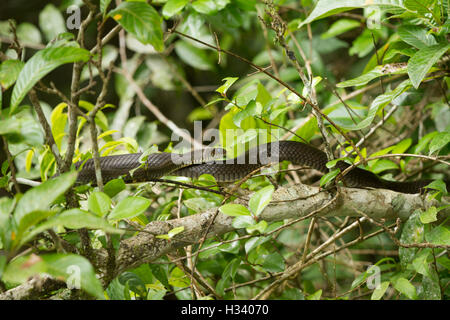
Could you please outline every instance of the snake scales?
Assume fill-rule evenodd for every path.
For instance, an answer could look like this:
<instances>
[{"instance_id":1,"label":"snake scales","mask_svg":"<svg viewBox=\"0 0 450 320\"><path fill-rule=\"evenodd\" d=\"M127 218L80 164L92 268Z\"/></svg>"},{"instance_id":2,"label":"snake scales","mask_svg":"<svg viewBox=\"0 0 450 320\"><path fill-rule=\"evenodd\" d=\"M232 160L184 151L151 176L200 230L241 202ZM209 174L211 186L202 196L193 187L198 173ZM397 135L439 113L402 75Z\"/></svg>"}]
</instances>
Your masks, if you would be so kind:
<instances>
[{"instance_id":1,"label":"snake scales","mask_svg":"<svg viewBox=\"0 0 450 320\"><path fill-rule=\"evenodd\" d=\"M139 161L143 153L138 153L108 156L99 158L103 183L122 176L126 182L135 182L150 181L166 175L175 175L196 178L203 174L209 174L215 177L218 182L229 182L238 180L268 163L288 161L296 165L308 166L324 173L328 172L326 165L328 160L325 153L304 143L292 141L279 141L261 145L251 149L239 156L226 162L216 160L201 158L195 162L194 152L182 155L185 162L181 164L173 159L180 155L169 153L154 153L149 155L145 162ZM433 180L422 180L402 182L383 180L370 171L355 167L341 179L347 187L364 188L383 188L405 193L418 193ZM89 159L84 163L79 162L74 165L79 171L77 180L78 184L95 183L96 179L93 159ZM351 165L339 160L335 166L342 171Z\"/></svg>"}]
</instances>

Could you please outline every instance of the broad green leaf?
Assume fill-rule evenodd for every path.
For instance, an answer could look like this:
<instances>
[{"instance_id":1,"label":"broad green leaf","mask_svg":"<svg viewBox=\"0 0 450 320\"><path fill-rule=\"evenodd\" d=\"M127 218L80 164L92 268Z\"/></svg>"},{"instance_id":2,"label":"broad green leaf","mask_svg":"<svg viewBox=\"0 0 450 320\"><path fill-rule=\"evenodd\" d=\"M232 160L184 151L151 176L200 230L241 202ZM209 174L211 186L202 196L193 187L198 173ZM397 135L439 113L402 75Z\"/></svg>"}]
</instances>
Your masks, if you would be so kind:
<instances>
[{"instance_id":1,"label":"broad green leaf","mask_svg":"<svg viewBox=\"0 0 450 320\"><path fill-rule=\"evenodd\" d=\"M277 252L275 252L265 257L264 262L262 266L266 271L271 272L280 272L284 270L285 269L285 265L283 257Z\"/></svg>"},{"instance_id":2,"label":"broad green leaf","mask_svg":"<svg viewBox=\"0 0 450 320\"><path fill-rule=\"evenodd\" d=\"M123 179L113 179L105 184L104 188L104 192L111 198L118 194L119 192L123 191L126 187L125 183L124 183Z\"/></svg>"},{"instance_id":3,"label":"broad green leaf","mask_svg":"<svg viewBox=\"0 0 450 320\"><path fill-rule=\"evenodd\" d=\"M31 43L36 44L40 44L42 41L41 34L38 28L34 25L30 23L26 22L24 22L17 26L17 36L20 42L27 44Z\"/></svg>"},{"instance_id":4,"label":"broad green leaf","mask_svg":"<svg viewBox=\"0 0 450 320\"><path fill-rule=\"evenodd\" d=\"M162 24L162 20L157 11L151 6L145 2L137 2L123 2L115 9L110 11L108 15L118 22L126 31L134 35L138 40L144 44L151 44L157 51L161 52L164 50L163 33L161 25Z\"/></svg>"},{"instance_id":5,"label":"broad green leaf","mask_svg":"<svg viewBox=\"0 0 450 320\"><path fill-rule=\"evenodd\" d=\"M307 295L307 300L320 300L322 293L322 289L321 289L319 290L318 290L314 293L308 296Z\"/></svg>"},{"instance_id":6,"label":"broad green leaf","mask_svg":"<svg viewBox=\"0 0 450 320\"><path fill-rule=\"evenodd\" d=\"M438 212L436 207L432 206L420 214L420 221L425 224L437 221L437 214Z\"/></svg>"},{"instance_id":7,"label":"broad green leaf","mask_svg":"<svg viewBox=\"0 0 450 320\"><path fill-rule=\"evenodd\" d=\"M19 134L21 133L23 122L21 119L12 118L8 118L4 120L0 120L0 135Z\"/></svg>"},{"instance_id":8,"label":"broad green leaf","mask_svg":"<svg viewBox=\"0 0 450 320\"><path fill-rule=\"evenodd\" d=\"M440 132L434 136L429 145L429 154L432 154L440 150L447 145L450 141L450 132Z\"/></svg>"},{"instance_id":9,"label":"broad green leaf","mask_svg":"<svg viewBox=\"0 0 450 320\"><path fill-rule=\"evenodd\" d=\"M268 226L268 223L264 220L262 220L257 223L251 226L248 226L246 229L247 233L254 233L255 231L260 233L264 233L266 230Z\"/></svg>"},{"instance_id":10,"label":"broad green leaf","mask_svg":"<svg viewBox=\"0 0 450 320\"><path fill-rule=\"evenodd\" d=\"M214 201L210 201L212 200L207 198L201 197L194 197L196 198L191 198L183 201L183 204L190 209L193 210L198 213L206 210L212 208L216 207L217 203Z\"/></svg>"},{"instance_id":11,"label":"broad green leaf","mask_svg":"<svg viewBox=\"0 0 450 320\"><path fill-rule=\"evenodd\" d=\"M412 143L412 139L411 138L407 138L396 144L392 150L392 153L395 154L399 154L403 153L408 150Z\"/></svg>"},{"instance_id":12,"label":"broad green leaf","mask_svg":"<svg viewBox=\"0 0 450 320\"><path fill-rule=\"evenodd\" d=\"M234 279L238 268L241 262L240 258L235 258L229 262L225 268L223 273L222 274L222 278L227 279L229 278Z\"/></svg>"},{"instance_id":13,"label":"broad green leaf","mask_svg":"<svg viewBox=\"0 0 450 320\"><path fill-rule=\"evenodd\" d=\"M402 64L398 66L377 66L370 71L356 78L338 83L336 87L341 87L360 86L366 84L372 80L388 74L400 74L408 72L406 66Z\"/></svg>"},{"instance_id":14,"label":"broad green leaf","mask_svg":"<svg viewBox=\"0 0 450 320\"><path fill-rule=\"evenodd\" d=\"M434 228L431 232L426 235L426 240L431 243L435 244L444 245L450 245L450 229L448 226L442 225Z\"/></svg>"},{"instance_id":15,"label":"broad green leaf","mask_svg":"<svg viewBox=\"0 0 450 320\"><path fill-rule=\"evenodd\" d=\"M5 60L0 66L0 86L5 90L7 90L16 80L18 76L24 65L23 61L17 60Z\"/></svg>"},{"instance_id":16,"label":"broad green leaf","mask_svg":"<svg viewBox=\"0 0 450 320\"><path fill-rule=\"evenodd\" d=\"M18 226L23 225L27 215L37 211L46 211L49 207L58 197L62 195L72 186L75 181L77 176L77 172L69 172L47 181L38 186L34 187L26 192L20 199L17 204L14 214L14 218Z\"/></svg>"},{"instance_id":17,"label":"broad green leaf","mask_svg":"<svg viewBox=\"0 0 450 320\"><path fill-rule=\"evenodd\" d=\"M342 128L349 130L359 130L365 128L371 124L377 113L385 107L401 94L410 88L411 84L410 80L405 80L400 84L393 90L389 92L379 95L372 103L369 110L367 115L365 118L355 125L343 126L341 125Z\"/></svg>"},{"instance_id":18,"label":"broad green leaf","mask_svg":"<svg viewBox=\"0 0 450 320\"><path fill-rule=\"evenodd\" d=\"M419 49L422 49L436 44L436 41L433 35L429 34L426 29L420 26L408 25L403 25L398 28L398 34L403 41Z\"/></svg>"},{"instance_id":19,"label":"broad green leaf","mask_svg":"<svg viewBox=\"0 0 450 320\"><path fill-rule=\"evenodd\" d=\"M63 16L61 12L52 4L47 4L43 10L39 14L39 24L40 28L43 32L47 40L49 41L55 38L58 34L66 32L66 24Z\"/></svg>"},{"instance_id":20,"label":"broad green leaf","mask_svg":"<svg viewBox=\"0 0 450 320\"><path fill-rule=\"evenodd\" d=\"M171 238L172 238L176 235L184 231L184 226L179 226L181 227L177 227L172 229L168 232L168 236Z\"/></svg>"},{"instance_id":21,"label":"broad green leaf","mask_svg":"<svg viewBox=\"0 0 450 320\"><path fill-rule=\"evenodd\" d=\"M228 0L195 0L192 2L192 6L194 9L196 11L203 14L210 15L217 13L218 11L223 9L230 1Z\"/></svg>"},{"instance_id":22,"label":"broad green leaf","mask_svg":"<svg viewBox=\"0 0 450 320\"><path fill-rule=\"evenodd\" d=\"M247 216L251 215L251 214L248 209L244 206L240 204L225 204L219 208L219 211L227 215L232 216Z\"/></svg>"},{"instance_id":23,"label":"broad green leaf","mask_svg":"<svg viewBox=\"0 0 450 320\"><path fill-rule=\"evenodd\" d=\"M251 216L237 216L237 217L233 219L232 226L237 229L244 228L246 228L255 224L257 224L256 223L255 219Z\"/></svg>"},{"instance_id":24,"label":"broad green leaf","mask_svg":"<svg viewBox=\"0 0 450 320\"><path fill-rule=\"evenodd\" d=\"M255 216L259 216L267 205L269 204L272 199L272 195L274 191L274 185L270 185L263 188L252 195L249 201L249 207L252 212Z\"/></svg>"},{"instance_id":25,"label":"broad green leaf","mask_svg":"<svg viewBox=\"0 0 450 320\"><path fill-rule=\"evenodd\" d=\"M420 49L408 62L408 74L414 87L418 88L423 79L430 69L450 47L450 44L446 43L443 43L431 46Z\"/></svg>"},{"instance_id":26,"label":"broad green leaf","mask_svg":"<svg viewBox=\"0 0 450 320\"><path fill-rule=\"evenodd\" d=\"M417 144L414 151L415 153L419 153L423 150L429 145L429 141L435 136L439 133L436 131L434 131L430 133L421 138Z\"/></svg>"},{"instance_id":27,"label":"broad green leaf","mask_svg":"<svg viewBox=\"0 0 450 320\"><path fill-rule=\"evenodd\" d=\"M324 33L321 36L322 39L325 39L337 36L348 31L361 26L361 23L358 21L350 19L340 19L332 24L328 30Z\"/></svg>"},{"instance_id":28,"label":"broad green leaf","mask_svg":"<svg viewBox=\"0 0 450 320\"><path fill-rule=\"evenodd\" d=\"M108 216L108 219L113 220L127 219L132 218L145 212L145 211L150 205L151 201L145 198L137 196L131 196L120 201Z\"/></svg>"},{"instance_id":29,"label":"broad green leaf","mask_svg":"<svg viewBox=\"0 0 450 320\"><path fill-rule=\"evenodd\" d=\"M391 9L405 9L401 0L338 0L340 1L332 0L319 0L313 10L308 17L304 21L299 24L298 28L299 28L316 20L324 18L328 16L358 8L364 8L372 6L379 6L380 8Z\"/></svg>"},{"instance_id":30,"label":"broad green leaf","mask_svg":"<svg viewBox=\"0 0 450 320\"><path fill-rule=\"evenodd\" d=\"M320 187L322 187L331 181L340 173L340 169L337 168L327 173L321 177L320 182Z\"/></svg>"},{"instance_id":31,"label":"broad green leaf","mask_svg":"<svg viewBox=\"0 0 450 320\"><path fill-rule=\"evenodd\" d=\"M13 284L20 284L25 282L31 277L36 274L45 273L47 268L46 264L41 257L33 253L25 256L21 256L9 262L4 271L2 277L2 281Z\"/></svg>"},{"instance_id":32,"label":"broad green leaf","mask_svg":"<svg viewBox=\"0 0 450 320\"><path fill-rule=\"evenodd\" d=\"M416 288L405 278L401 277L393 281L393 287L398 291L406 296L410 299L417 299L417 295Z\"/></svg>"},{"instance_id":33,"label":"broad green leaf","mask_svg":"<svg viewBox=\"0 0 450 320\"><path fill-rule=\"evenodd\" d=\"M386 291L389 286L390 282L388 281L384 281L374 290L371 296L371 300L379 300L382 298Z\"/></svg>"},{"instance_id":34,"label":"broad green leaf","mask_svg":"<svg viewBox=\"0 0 450 320\"><path fill-rule=\"evenodd\" d=\"M431 5L437 0L404 0L404 6L409 10L415 12L419 14L424 15L428 13L432 13L431 9Z\"/></svg>"},{"instance_id":35,"label":"broad green leaf","mask_svg":"<svg viewBox=\"0 0 450 320\"><path fill-rule=\"evenodd\" d=\"M60 151L61 149L61 145L63 138L65 135L65 129L68 117L66 113L64 113L64 109L67 107L67 103L59 103L53 110L50 118L51 130L57 146Z\"/></svg>"},{"instance_id":36,"label":"broad green leaf","mask_svg":"<svg viewBox=\"0 0 450 320\"><path fill-rule=\"evenodd\" d=\"M81 289L85 291L98 299L104 299L103 289L99 279L97 279L94 269L88 260L84 257L73 254L53 254L41 256L46 265L46 272L55 277L60 278L62 277L67 284L69 288L77 289Z\"/></svg>"},{"instance_id":37,"label":"broad green leaf","mask_svg":"<svg viewBox=\"0 0 450 320\"><path fill-rule=\"evenodd\" d=\"M206 51L196 47L185 41L180 40L175 43L175 50L179 58L189 65L197 69L202 70L214 70L214 66L209 57L207 56Z\"/></svg>"},{"instance_id":38,"label":"broad green leaf","mask_svg":"<svg viewBox=\"0 0 450 320\"><path fill-rule=\"evenodd\" d=\"M27 153L25 163L25 170L28 172L30 172L32 164L32 162L34 154L34 150L32 147Z\"/></svg>"},{"instance_id":39,"label":"broad green leaf","mask_svg":"<svg viewBox=\"0 0 450 320\"><path fill-rule=\"evenodd\" d=\"M228 90L238 79L238 77L229 77L222 79L225 80L225 84L224 84L217 89L216 88L216 92L220 93L221 95L226 96L226 94Z\"/></svg>"},{"instance_id":40,"label":"broad green leaf","mask_svg":"<svg viewBox=\"0 0 450 320\"><path fill-rule=\"evenodd\" d=\"M22 239L20 239L20 244L24 244L30 240L38 234L53 227L62 226L66 228L73 229L79 229L83 228L94 229L99 229L109 233L121 234L124 230L117 229L110 225L107 221L100 217L94 215L86 211L81 210L77 208L67 210L56 216L51 218L37 226L37 227L26 233Z\"/></svg>"},{"instance_id":41,"label":"broad green leaf","mask_svg":"<svg viewBox=\"0 0 450 320\"><path fill-rule=\"evenodd\" d=\"M405 244L418 243L423 242L424 238L424 226L420 219L420 210L416 210L410 216L404 225L400 238L400 242ZM409 263L411 263L414 258L418 248L409 248L399 247L399 256L402 267L406 268Z\"/></svg>"},{"instance_id":42,"label":"broad green leaf","mask_svg":"<svg viewBox=\"0 0 450 320\"><path fill-rule=\"evenodd\" d=\"M443 180L435 180L426 186L425 188L428 188L432 189L437 190L443 193L444 194L448 194L446 193L450 190L447 190L446 185Z\"/></svg>"},{"instance_id":43,"label":"broad green leaf","mask_svg":"<svg viewBox=\"0 0 450 320\"><path fill-rule=\"evenodd\" d=\"M21 102L31 88L42 78L56 68L64 64L82 61L86 61L89 59L90 55L89 51L81 48L69 47L51 47L39 51L27 61L19 74L11 96L10 113L14 111Z\"/></svg>"},{"instance_id":44,"label":"broad green leaf","mask_svg":"<svg viewBox=\"0 0 450 320\"><path fill-rule=\"evenodd\" d=\"M107 9L109 5L111 2L111 0L100 0L100 10L103 14L103 17L105 17L107 12Z\"/></svg>"},{"instance_id":45,"label":"broad green leaf","mask_svg":"<svg viewBox=\"0 0 450 320\"><path fill-rule=\"evenodd\" d=\"M239 111L233 115L233 121L236 126L240 127L242 121L250 117L254 117L259 114L260 114L262 110L261 105L254 100L251 100L244 109ZM256 130L254 130L254 131L256 135Z\"/></svg>"},{"instance_id":46,"label":"broad green leaf","mask_svg":"<svg viewBox=\"0 0 450 320\"><path fill-rule=\"evenodd\" d=\"M105 216L109 211L111 204L111 200L109 196L103 192L94 192L90 194L88 201L88 207L89 211L90 211L101 217Z\"/></svg>"},{"instance_id":47,"label":"broad green leaf","mask_svg":"<svg viewBox=\"0 0 450 320\"><path fill-rule=\"evenodd\" d=\"M429 277L431 277L430 264L427 260L431 253L429 250L423 250L417 254L415 258L412 262L412 266L414 269L416 271L424 276Z\"/></svg>"},{"instance_id":48,"label":"broad green leaf","mask_svg":"<svg viewBox=\"0 0 450 320\"><path fill-rule=\"evenodd\" d=\"M162 10L162 12L163 16L167 19L179 13L185 7L188 2L189 4L189 0L168 0L164 6Z\"/></svg>"},{"instance_id":49,"label":"broad green leaf","mask_svg":"<svg viewBox=\"0 0 450 320\"><path fill-rule=\"evenodd\" d=\"M384 159L380 159L373 165L371 167L372 171L376 174L378 174L382 172L387 170L398 169L398 165L394 162L390 160Z\"/></svg>"}]
</instances>

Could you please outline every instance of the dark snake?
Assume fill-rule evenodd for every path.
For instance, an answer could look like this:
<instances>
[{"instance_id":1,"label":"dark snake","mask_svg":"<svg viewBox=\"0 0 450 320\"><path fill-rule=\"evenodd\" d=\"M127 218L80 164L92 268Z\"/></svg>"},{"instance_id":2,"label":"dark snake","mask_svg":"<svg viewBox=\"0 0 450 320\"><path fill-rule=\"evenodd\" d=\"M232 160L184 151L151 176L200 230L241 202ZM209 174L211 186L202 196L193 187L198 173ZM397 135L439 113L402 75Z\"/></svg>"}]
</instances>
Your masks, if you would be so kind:
<instances>
[{"instance_id":1,"label":"dark snake","mask_svg":"<svg viewBox=\"0 0 450 320\"><path fill-rule=\"evenodd\" d=\"M234 159L229 159L225 162L214 159L214 155L208 156L194 157L195 151L186 154L162 153L153 153L147 156L146 161L141 161L142 153L137 153L100 157L100 164L103 182L105 183L115 178L122 177L126 183L135 182L151 181L169 175L196 178L203 174L209 174L215 177L217 182L231 182L242 179L249 174L270 163L286 161L290 161L292 164L311 167L323 173L330 172L326 165L328 161L326 153L302 142L290 141L277 141L252 148ZM384 180L371 172L360 168L355 167L341 178L345 186L356 188L382 188L404 193L419 193L425 191L424 187L434 180L421 180L400 182ZM90 183L95 184L96 178L93 158L83 162L79 162L74 165L79 170L77 184L85 184ZM343 161L338 161L335 166L342 172L351 165ZM450 183L446 180L448 190Z\"/></svg>"}]
</instances>

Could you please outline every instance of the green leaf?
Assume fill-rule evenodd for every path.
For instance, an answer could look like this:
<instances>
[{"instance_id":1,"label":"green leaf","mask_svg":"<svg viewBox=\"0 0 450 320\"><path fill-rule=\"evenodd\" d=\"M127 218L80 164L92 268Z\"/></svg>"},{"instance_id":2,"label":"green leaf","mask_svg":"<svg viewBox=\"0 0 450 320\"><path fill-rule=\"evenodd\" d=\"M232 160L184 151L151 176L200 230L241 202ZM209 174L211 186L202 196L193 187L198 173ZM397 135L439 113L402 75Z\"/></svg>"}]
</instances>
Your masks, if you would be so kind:
<instances>
[{"instance_id":1,"label":"green leaf","mask_svg":"<svg viewBox=\"0 0 450 320\"><path fill-rule=\"evenodd\" d=\"M232 216L247 216L251 215L250 211L244 206L240 204L225 204L219 208L219 211L227 215Z\"/></svg>"},{"instance_id":2,"label":"green leaf","mask_svg":"<svg viewBox=\"0 0 450 320\"><path fill-rule=\"evenodd\" d=\"M61 12L52 4L47 4L43 10L39 14L39 24L40 28L43 32L47 40L49 41L55 38L58 34L66 32L66 24L63 16Z\"/></svg>"},{"instance_id":3,"label":"green leaf","mask_svg":"<svg viewBox=\"0 0 450 320\"><path fill-rule=\"evenodd\" d=\"M412 143L412 139L411 138L407 138L396 144L392 150L392 153L395 154L399 154L403 153L408 150Z\"/></svg>"},{"instance_id":4,"label":"green leaf","mask_svg":"<svg viewBox=\"0 0 450 320\"><path fill-rule=\"evenodd\" d=\"M392 282L395 289L406 296L410 299L415 299L419 298L417 297L416 288L405 278L401 277Z\"/></svg>"},{"instance_id":5,"label":"green leaf","mask_svg":"<svg viewBox=\"0 0 450 320\"><path fill-rule=\"evenodd\" d=\"M240 258L235 258L229 262L225 268L222 274L222 278L227 279L234 279L238 268L241 262Z\"/></svg>"},{"instance_id":6,"label":"green leaf","mask_svg":"<svg viewBox=\"0 0 450 320\"><path fill-rule=\"evenodd\" d=\"M447 145L450 141L450 132L441 132L434 136L429 145L429 154L432 154L440 150Z\"/></svg>"},{"instance_id":7,"label":"green leaf","mask_svg":"<svg viewBox=\"0 0 450 320\"><path fill-rule=\"evenodd\" d=\"M145 198L137 196L131 196L120 201L117 205L111 212L108 216L108 219L113 220L127 219L132 218L141 214L145 212L145 211L150 205L151 201Z\"/></svg>"},{"instance_id":8,"label":"green leaf","mask_svg":"<svg viewBox=\"0 0 450 320\"><path fill-rule=\"evenodd\" d=\"M317 4L313 10L307 18L303 22L299 24L298 28L299 28L316 20L320 19L339 13L351 10L358 8L364 8L372 6L377 6L388 9L404 9L403 5L402 0L373 0L369 1L365 0L341 0L337 1L333 0L319 0Z\"/></svg>"},{"instance_id":9,"label":"green leaf","mask_svg":"<svg viewBox=\"0 0 450 320\"><path fill-rule=\"evenodd\" d=\"M314 293L308 296L307 295L307 300L320 300L322 293L322 289L321 289L319 290L318 290Z\"/></svg>"},{"instance_id":10,"label":"green leaf","mask_svg":"<svg viewBox=\"0 0 450 320\"><path fill-rule=\"evenodd\" d=\"M19 74L11 96L10 113L14 111L21 102L31 88L42 78L56 68L64 64L81 61L86 61L89 59L90 55L89 51L81 48L69 47L51 47L39 51L27 61Z\"/></svg>"},{"instance_id":11,"label":"green leaf","mask_svg":"<svg viewBox=\"0 0 450 320\"><path fill-rule=\"evenodd\" d=\"M145 2L123 2L115 9L109 12L108 16L112 17L115 20L128 32L134 35L138 40L144 44L151 44L157 51L161 52L164 50L163 33L161 26L162 20L157 11L151 6Z\"/></svg>"},{"instance_id":12,"label":"green leaf","mask_svg":"<svg viewBox=\"0 0 450 320\"><path fill-rule=\"evenodd\" d=\"M5 60L0 66L0 86L5 90L7 90L16 80L18 76L24 65L23 61L17 60Z\"/></svg>"},{"instance_id":13,"label":"green leaf","mask_svg":"<svg viewBox=\"0 0 450 320\"><path fill-rule=\"evenodd\" d=\"M340 173L340 169L338 168L327 173L321 177L320 182L320 187L322 187L331 181Z\"/></svg>"},{"instance_id":14,"label":"green leaf","mask_svg":"<svg viewBox=\"0 0 450 320\"><path fill-rule=\"evenodd\" d=\"M88 212L76 208L70 209L63 212L60 215L53 217L42 223L35 228L30 231L25 233L21 238L19 244L22 245L26 243L30 240L34 238L38 234L44 232L44 231L58 226L62 226L66 228L75 229L87 228L90 229L99 229L109 233L122 234L124 230L117 229L112 226L105 220Z\"/></svg>"},{"instance_id":15,"label":"green leaf","mask_svg":"<svg viewBox=\"0 0 450 320\"><path fill-rule=\"evenodd\" d=\"M430 233L426 235L426 240L431 243L435 244L444 245L450 245L450 230L448 226L441 225L434 228L433 229Z\"/></svg>"},{"instance_id":16,"label":"green leaf","mask_svg":"<svg viewBox=\"0 0 450 320\"><path fill-rule=\"evenodd\" d=\"M431 207L426 210L426 211L421 213L420 216L420 221L425 224L437 221L437 214L438 212L436 207L432 206Z\"/></svg>"},{"instance_id":17,"label":"green leaf","mask_svg":"<svg viewBox=\"0 0 450 320\"><path fill-rule=\"evenodd\" d=\"M443 43L431 46L420 49L408 62L408 74L414 87L418 88L423 79L430 69L450 47L450 44L446 43Z\"/></svg>"},{"instance_id":18,"label":"green leaf","mask_svg":"<svg viewBox=\"0 0 450 320\"><path fill-rule=\"evenodd\" d=\"M225 84L224 84L217 89L216 88L216 92L220 93L222 96L226 96L226 94L228 90L239 78L237 77L227 77L222 80L225 80Z\"/></svg>"},{"instance_id":19,"label":"green leaf","mask_svg":"<svg viewBox=\"0 0 450 320\"><path fill-rule=\"evenodd\" d=\"M215 67L205 52L206 51L196 47L185 41L180 40L175 43L175 50L179 58L189 65L197 69L202 70L214 70Z\"/></svg>"},{"instance_id":20,"label":"green leaf","mask_svg":"<svg viewBox=\"0 0 450 320\"><path fill-rule=\"evenodd\" d=\"M232 226L237 229L246 228L256 224L256 223L255 219L251 216L237 216L237 217L233 219Z\"/></svg>"},{"instance_id":21,"label":"green leaf","mask_svg":"<svg viewBox=\"0 0 450 320\"><path fill-rule=\"evenodd\" d=\"M285 265L283 257L277 252L276 252L266 256L264 262L262 266L266 271L271 272L280 272L284 270L285 269Z\"/></svg>"},{"instance_id":22,"label":"green leaf","mask_svg":"<svg viewBox=\"0 0 450 320\"><path fill-rule=\"evenodd\" d=\"M379 300L382 298L386 291L389 286L390 282L388 281L384 281L374 290L371 296L371 300Z\"/></svg>"},{"instance_id":23,"label":"green leaf","mask_svg":"<svg viewBox=\"0 0 450 320\"><path fill-rule=\"evenodd\" d=\"M179 226L181 227L177 227L172 229L168 232L169 237L171 238L180 233L184 231L184 226Z\"/></svg>"},{"instance_id":24,"label":"green leaf","mask_svg":"<svg viewBox=\"0 0 450 320\"><path fill-rule=\"evenodd\" d=\"M262 220L257 223L251 226L248 226L246 229L247 233L255 233L253 232L263 233L265 232L268 226L268 223L264 220Z\"/></svg>"},{"instance_id":25,"label":"green leaf","mask_svg":"<svg viewBox=\"0 0 450 320\"><path fill-rule=\"evenodd\" d=\"M77 176L77 172L69 172L47 181L38 186L34 187L26 192L20 199L17 204L14 214L14 218L18 226L25 229L29 226L26 220L27 216L37 211L45 212L49 207L58 197L62 195L72 186L75 181Z\"/></svg>"},{"instance_id":26,"label":"green leaf","mask_svg":"<svg viewBox=\"0 0 450 320\"><path fill-rule=\"evenodd\" d=\"M411 84L410 80L405 80L400 84L393 90L389 92L379 95L372 103L368 112L367 116L356 124L357 125L353 125L345 126L341 125L342 128L349 130L359 130L365 128L371 124L377 113L399 96L404 92L410 88Z\"/></svg>"},{"instance_id":27,"label":"green leaf","mask_svg":"<svg viewBox=\"0 0 450 320\"><path fill-rule=\"evenodd\" d=\"M29 278L36 274L38 274L46 272L46 265L41 257L33 253L29 255L24 256L20 256L8 263L4 271L2 279L5 283L20 284L26 282Z\"/></svg>"},{"instance_id":28,"label":"green leaf","mask_svg":"<svg viewBox=\"0 0 450 320\"><path fill-rule=\"evenodd\" d=\"M404 6L409 10L417 13L422 15L422 16L428 13L432 12L430 8L431 6L435 1L436 0L404 0Z\"/></svg>"},{"instance_id":29,"label":"green leaf","mask_svg":"<svg viewBox=\"0 0 450 320\"><path fill-rule=\"evenodd\" d=\"M361 26L361 23L358 21L350 19L340 19L332 24L326 32L321 35L321 39L325 39L337 36L348 31Z\"/></svg>"},{"instance_id":30,"label":"green leaf","mask_svg":"<svg viewBox=\"0 0 450 320\"><path fill-rule=\"evenodd\" d=\"M415 153L419 153L423 150L429 145L429 141L435 136L439 133L436 131L435 131L428 134L421 138L415 148Z\"/></svg>"},{"instance_id":31,"label":"green leaf","mask_svg":"<svg viewBox=\"0 0 450 320\"><path fill-rule=\"evenodd\" d=\"M61 145L63 138L65 134L65 129L68 117L66 113L64 113L64 109L67 107L67 103L59 103L53 110L50 118L51 130L57 146L60 151L61 149Z\"/></svg>"},{"instance_id":32,"label":"green leaf","mask_svg":"<svg viewBox=\"0 0 450 320\"><path fill-rule=\"evenodd\" d=\"M443 194L447 194L448 190L447 191L446 184L441 180L436 180L432 182L425 187L426 188L433 189L442 192Z\"/></svg>"},{"instance_id":33,"label":"green leaf","mask_svg":"<svg viewBox=\"0 0 450 320\"><path fill-rule=\"evenodd\" d=\"M111 2L111 0L100 0L100 11L103 13L103 17L105 17L107 12L107 9Z\"/></svg>"},{"instance_id":34,"label":"green leaf","mask_svg":"<svg viewBox=\"0 0 450 320\"><path fill-rule=\"evenodd\" d=\"M356 78L349 80L344 81L337 84L337 87L345 87L358 86L366 84L372 80L383 75L382 68L382 66L376 66L375 68L368 72Z\"/></svg>"},{"instance_id":35,"label":"green leaf","mask_svg":"<svg viewBox=\"0 0 450 320\"><path fill-rule=\"evenodd\" d=\"M436 44L436 41L433 35L429 34L426 29L420 26L408 25L403 25L398 28L398 34L401 40L419 49L422 49Z\"/></svg>"},{"instance_id":36,"label":"green leaf","mask_svg":"<svg viewBox=\"0 0 450 320\"><path fill-rule=\"evenodd\" d=\"M102 192L94 192L90 194L88 201L88 207L89 211L90 211L101 217L105 216L109 211L111 205L111 201L110 197L106 194Z\"/></svg>"},{"instance_id":37,"label":"green leaf","mask_svg":"<svg viewBox=\"0 0 450 320\"><path fill-rule=\"evenodd\" d=\"M254 215L259 216L267 205L269 204L272 199L272 195L274 191L274 185L270 185L263 188L252 195L249 201L249 207L252 212Z\"/></svg>"},{"instance_id":38,"label":"green leaf","mask_svg":"<svg viewBox=\"0 0 450 320\"><path fill-rule=\"evenodd\" d=\"M189 4L189 0L168 0L164 6L162 10L163 17L167 19L179 13L185 7L188 2Z\"/></svg>"},{"instance_id":39,"label":"green leaf","mask_svg":"<svg viewBox=\"0 0 450 320\"><path fill-rule=\"evenodd\" d=\"M418 243L423 242L424 238L424 226L420 220L420 210L416 210L410 216L404 225L400 238L400 242L405 244ZM399 256L402 267L406 268L408 264L410 264L414 258L418 248L409 248L399 247Z\"/></svg>"},{"instance_id":40,"label":"green leaf","mask_svg":"<svg viewBox=\"0 0 450 320\"><path fill-rule=\"evenodd\" d=\"M192 2L192 6L194 9L196 11L203 14L210 15L217 13L218 11L223 9L230 1L228 0L196 0Z\"/></svg>"},{"instance_id":41,"label":"green leaf","mask_svg":"<svg viewBox=\"0 0 450 320\"><path fill-rule=\"evenodd\" d=\"M373 165L371 167L372 171L376 174L378 174L382 172L387 170L398 169L398 165L394 162L390 160L384 159L380 159Z\"/></svg>"},{"instance_id":42,"label":"green leaf","mask_svg":"<svg viewBox=\"0 0 450 320\"><path fill-rule=\"evenodd\" d=\"M88 260L81 256L73 254L53 254L41 256L47 267L46 272L55 277L60 278L62 277L69 287L75 289L81 289L85 291L98 299L104 299L103 289L99 279L97 279L94 269Z\"/></svg>"},{"instance_id":43,"label":"green leaf","mask_svg":"<svg viewBox=\"0 0 450 320\"><path fill-rule=\"evenodd\" d=\"M417 254L415 258L412 262L412 266L414 270L423 275L427 277L431 277L430 264L431 263L427 262L428 258L429 257L431 252L428 250L423 250Z\"/></svg>"},{"instance_id":44,"label":"green leaf","mask_svg":"<svg viewBox=\"0 0 450 320\"><path fill-rule=\"evenodd\" d=\"M111 198L113 197L126 188L126 186L123 180L124 179L113 179L105 184L104 188L104 192Z\"/></svg>"}]
</instances>

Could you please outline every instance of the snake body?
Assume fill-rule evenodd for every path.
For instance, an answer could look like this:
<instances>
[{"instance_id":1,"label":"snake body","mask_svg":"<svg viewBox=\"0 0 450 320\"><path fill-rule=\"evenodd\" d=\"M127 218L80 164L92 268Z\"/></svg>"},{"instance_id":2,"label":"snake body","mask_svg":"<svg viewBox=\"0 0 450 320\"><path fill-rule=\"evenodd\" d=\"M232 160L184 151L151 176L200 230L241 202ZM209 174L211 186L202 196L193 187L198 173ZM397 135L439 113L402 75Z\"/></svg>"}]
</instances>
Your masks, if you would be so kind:
<instances>
[{"instance_id":1,"label":"snake body","mask_svg":"<svg viewBox=\"0 0 450 320\"><path fill-rule=\"evenodd\" d=\"M146 161L141 162L142 153L126 154L100 157L100 165L103 182L107 182L118 177L122 176L125 182L138 182L154 180L166 175L184 176L193 178L197 178L203 174L210 174L219 182L231 182L241 179L265 165L276 162L289 161L293 164L311 167L323 173L329 172L326 163L328 162L326 154L322 151L304 143L293 141L278 141L253 147L238 157L224 161L205 156L194 158L194 152L180 155L171 153L155 153L148 155ZM422 192L424 187L433 180L421 180L401 182L390 181L382 179L370 171L355 167L342 178L345 186L357 188L383 188L405 193L417 193ZM79 162L74 165L79 171L77 180L78 184L95 183L95 169L93 159L89 159L85 162ZM338 161L335 167L343 171L351 165L343 161Z\"/></svg>"}]
</instances>

